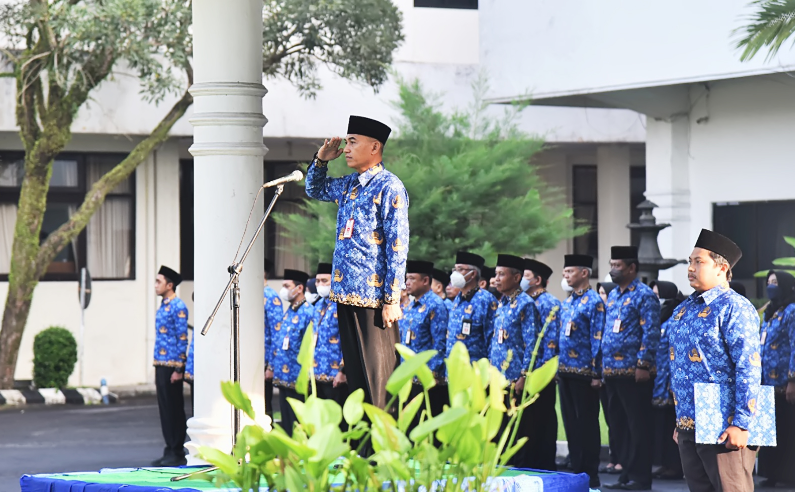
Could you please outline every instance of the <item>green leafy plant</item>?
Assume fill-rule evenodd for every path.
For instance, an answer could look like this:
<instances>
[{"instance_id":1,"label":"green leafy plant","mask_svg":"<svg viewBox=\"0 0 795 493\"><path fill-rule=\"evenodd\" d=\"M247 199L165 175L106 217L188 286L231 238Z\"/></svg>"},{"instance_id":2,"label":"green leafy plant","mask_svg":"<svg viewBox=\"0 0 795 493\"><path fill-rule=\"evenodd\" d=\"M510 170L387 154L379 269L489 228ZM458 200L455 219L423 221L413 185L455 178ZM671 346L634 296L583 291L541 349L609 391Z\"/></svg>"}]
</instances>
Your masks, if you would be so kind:
<instances>
[{"instance_id":1,"label":"green leafy plant","mask_svg":"<svg viewBox=\"0 0 795 493\"><path fill-rule=\"evenodd\" d=\"M769 60L776 55L783 44L790 39L795 31L795 0L757 0L749 4L757 8L755 12L747 18L751 23L735 30L734 34L740 37L736 47L744 49L740 57L741 61L748 61L764 48L768 48L766 60Z\"/></svg>"},{"instance_id":2,"label":"green leafy plant","mask_svg":"<svg viewBox=\"0 0 795 493\"><path fill-rule=\"evenodd\" d=\"M389 378L386 388L392 396L388 409L397 404L397 417L365 402L363 390L359 389L351 393L342 408L334 401L317 398L311 364L314 350L311 330L306 330L298 360L303 367L295 388L306 397L305 402L288 399L296 414L298 422L291 436L277 424L268 432L258 425L247 425L239 434L232 454L202 446L198 451L204 459L220 468L220 473L211 479L224 486L232 483L243 491L257 491L264 480L271 491L395 491L400 488L405 491L489 491L492 480L503 472L513 456L528 440L524 437L516 439L518 424L523 412L554 378L558 364L557 356L528 374L523 392L517 397L503 375L484 358L471 364L467 348L458 342L446 359L450 405L434 417L431 412L427 391L437 384L427 364L436 351L416 353L401 345L396 346L404 361ZM249 399L236 383L224 382L222 386L223 394L230 403L255 421L256 416ZM552 317L553 311L538 336L529 369L533 368L540 343ZM409 400L414 377L422 384L423 392ZM374 452L368 458L360 455L368 439ZM419 413L419 424L409 432L410 424ZM348 425L348 431L340 431L343 418ZM506 406L506 391L511 396Z\"/></svg>"},{"instance_id":3,"label":"green leafy plant","mask_svg":"<svg viewBox=\"0 0 795 493\"><path fill-rule=\"evenodd\" d=\"M385 147L384 164L403 181L410 199L409 216L411 234L409 255L413 258L437 261L442 267L451 267L457 250L469 250L481 253L492 266L498 251L527 255L537 254L554 247L563 239L584 233L588 229L575 227L571 209L564 206L560 191L546 184L531 161L544 144L542 140L519 132L515 121L522 107L509 107L503 117L498 118L486 112L487 104L482 100L488 86L484 77L473 85L473 104L466 110L447 113L442 110L435 97L425 92L419 82L401 82L399 99L395 104L402 117L395 137ZM301 204L302 212L273 216L286 230L292 250L296 250L312 263L332 257L335 245L337 204L308 200ZM351 173L343 159L329 163L329 176L340 176Z\"/></svg>"},{"instance_id":4,"label":"green leafy plant","mask_svg":"<svg viewBox=\"0 0 795 493\"><path fill-rule=\"evenodd\" d=\"M793 275L795 275L795 269L787 269L790 268L795 268L795 257L784 257L773 260L773 266L782 268L780 269ZM761 278L766 278L771 269L755 272L754 277ZM784 241L795 249L795 237L784 236Z\"/></svg>"},{"instance_id":5,"label":"green leafy plant","mask_svg":"<svg viewBox=\"0 0 795 493\"><path fill-rule=\"evenodd\" d=\"M61 327L49 327L35 336L33 345L34 355L34 363L33 376L36 386L40 388L60 388L65 387L77 361L77 344L75 338L69 330Z\"/></svg>"}]
</instances>

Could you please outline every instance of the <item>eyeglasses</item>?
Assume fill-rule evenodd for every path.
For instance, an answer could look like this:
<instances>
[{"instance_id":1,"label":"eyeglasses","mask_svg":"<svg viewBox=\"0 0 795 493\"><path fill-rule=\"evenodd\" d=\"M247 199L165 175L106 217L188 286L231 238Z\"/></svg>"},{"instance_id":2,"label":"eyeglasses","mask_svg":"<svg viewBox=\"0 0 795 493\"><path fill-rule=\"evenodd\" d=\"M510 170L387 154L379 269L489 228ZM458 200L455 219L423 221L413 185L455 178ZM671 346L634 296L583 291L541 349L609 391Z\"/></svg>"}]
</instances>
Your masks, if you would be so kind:
<instances>
[{"instance_id":1,"label":"eyeglasses","mask_svg":"<svg viewBox=\"0 0 795 493\"><path fill-rule=\"evenodd\" d=\"M461 267L459 268L455 268L454 267L453 272L457 272L463 274L464 274L473 270L475 269L469 268Z\"/></svg>"}]
</instances>

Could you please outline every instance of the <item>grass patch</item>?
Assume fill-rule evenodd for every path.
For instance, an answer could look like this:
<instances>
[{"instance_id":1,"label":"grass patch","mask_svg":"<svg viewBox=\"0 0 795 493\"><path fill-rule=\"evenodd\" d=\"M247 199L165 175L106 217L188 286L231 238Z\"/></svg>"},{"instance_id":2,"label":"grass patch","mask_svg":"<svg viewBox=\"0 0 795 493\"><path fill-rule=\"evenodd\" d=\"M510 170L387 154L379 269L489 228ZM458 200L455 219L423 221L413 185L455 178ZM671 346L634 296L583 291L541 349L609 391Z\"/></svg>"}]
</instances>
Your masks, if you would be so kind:
<instances>
[{"instance_id":1,"label":"grass patch","mask_svg":"<svg viewBox=\"0 0 795 493\"><path fill-rule=\"evenodd\" d=\"M565 441L566 439L565 429L563 423L561 415L559 394L556 394L556 409L558 424L558 441ZM600 410L599 421L601 441L601 445L609 445L608 428L605 421L604 414L600 403Z\"/></svg>"}]
</instances>

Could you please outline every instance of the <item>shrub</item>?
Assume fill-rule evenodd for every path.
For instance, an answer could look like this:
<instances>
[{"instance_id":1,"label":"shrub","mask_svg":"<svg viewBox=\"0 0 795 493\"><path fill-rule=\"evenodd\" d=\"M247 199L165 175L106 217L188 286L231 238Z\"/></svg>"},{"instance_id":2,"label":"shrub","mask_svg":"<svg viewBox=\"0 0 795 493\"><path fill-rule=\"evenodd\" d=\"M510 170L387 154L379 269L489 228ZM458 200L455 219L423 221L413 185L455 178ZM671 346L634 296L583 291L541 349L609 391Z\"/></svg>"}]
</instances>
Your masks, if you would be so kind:
<instances>
[{"instance_id":1,"label":"shrub","mask_svg":"<svg viewBox=\"0 0 795 493\"><path fill-rule=\"evenodd\" d=\"M36 386L40 388L60 388L66 386L69 377L73 372L77 359L77 343L71 332L63 327L51 327L37 334L34 340L34 367L33 376Z\"/></svg>"}]
</instances>

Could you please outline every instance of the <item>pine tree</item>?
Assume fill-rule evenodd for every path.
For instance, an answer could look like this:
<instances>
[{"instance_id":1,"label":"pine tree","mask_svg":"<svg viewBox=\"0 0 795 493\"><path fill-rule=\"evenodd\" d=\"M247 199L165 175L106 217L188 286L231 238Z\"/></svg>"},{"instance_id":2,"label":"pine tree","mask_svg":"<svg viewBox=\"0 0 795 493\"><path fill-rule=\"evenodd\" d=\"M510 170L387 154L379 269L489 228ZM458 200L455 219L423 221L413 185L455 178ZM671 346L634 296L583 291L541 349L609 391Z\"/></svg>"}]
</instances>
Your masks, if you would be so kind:
<instances>
[{"instance_id":1,"label":"pine tree","mask_svg":"<svg viewBox=\"0 0 795 493\"><path fill-rule=\"evenodd\" d=\"M445 268L452 267L456 251L467 250L482 254L493 266L498 252L525 256L534 255L554 247L562 240L584 232L582 228L574 227L571 208L559 206L560 191L548 186L539 175L537 167L530 162L544 145L542 140L522 133L516 126L516 117L523 108L509 108L502 118L495 118L482 99L487 84L481 77L473 86L474 98L470 109L446 114L436 100L425 92L419 82L401 83L399 100L395 103L402 117L396 134L385 147L384 164L402 180L408 192L410 202L409 218L411 234L408 258L430 260ZM284 227L291 240L291 250L306 256L311 263L332 258L335 244L337 204L306 199L301 206L303 214L277 214L274 219ZM329 176L342 176L350 172L343 160L339 159L329 164Z\"/></svg>"}]
</instances>

